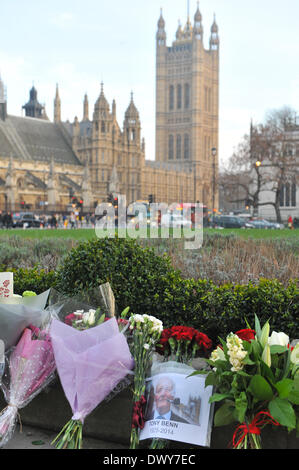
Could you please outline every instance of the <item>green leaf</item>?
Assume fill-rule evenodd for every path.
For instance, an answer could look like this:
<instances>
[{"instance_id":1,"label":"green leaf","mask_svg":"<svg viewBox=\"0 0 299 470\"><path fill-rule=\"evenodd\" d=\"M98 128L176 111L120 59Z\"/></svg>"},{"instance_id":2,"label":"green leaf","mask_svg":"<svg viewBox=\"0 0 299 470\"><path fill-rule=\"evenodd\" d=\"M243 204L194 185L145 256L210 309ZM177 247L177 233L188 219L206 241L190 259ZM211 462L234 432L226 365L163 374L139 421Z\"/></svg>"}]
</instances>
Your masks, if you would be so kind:
<instances>
[{"instance_id":1,"label":"green leaf","mask_svg":"<svg viewBox=\"0 0 299 470\"><path fill-rule=\"evenodd\" d=\"M227 402L222 405L215 413L214 418L214 423L215 427L228 425L235 421L234 415L233 414L235 409L232 403L231 402Z\"/></svg>"},{"instance_id":2,"label":"green leaf","mask_svg":"<svg viewBox=\"0 0 299 470\"><path fill-rule=\"evenodd\" d=\"M228 398L232 398L232 394L227 393L225 394L214 393L209 399L209 403L218 402Z\"/></svg>"},{"instance_id":3,"label":"green leaf","mask_svg":"<svg viewBox=\"0 0 299 470\"><path fill-rule=\"evenodd\" d=\"M260 375L254 375L251 380L249 385L249 389L253 396L261 400L271 400L273 397L273 393L271 387L267 381Z\"/></svg>"},{"instance_id":4,"label":"green leaf","mask_svg":"<svg viewBox=\"0 0 299 470\"><path fill-rule=\"evenodd\" d=\"M32 441L32 445L44 445L45 443L45 442L41 440L36 440L38 441Z\"/></svg>"},{"instance_id":5,"label":"green leaf","mask_svg":"<svg viewBox=\"0 0 299 470\"><path fill-rule=\"evenodd\" d=\"M296 375L294 379L294 386L293 388L295 391L299 391L299 375Z\"/></svg>"},{"instance_id":6,"label":"green leaf","mask_svg":"<svg viewBox=\"0 0 299 470\"><path fill-rule=\"evenodd\" d=\"M299 391L295 390L292 390L289 394L287 398L292 404L299 405Z\"/></svg>"},{"instance_id":7,"label":"green leaf","mask_svg":"<svg viewBox=\"0 0 299 470\"><path fill-rule=\"evenodd\" d=\"M288 398L288 396L292 389L294 384L293 380L289 379L284 379L278 382L274 385L278 392L280 398Z\"/></svg>"},{"instance_id":8,"label":"green leaf","mask_svg":"<svg viewBox=\"0 0 299 470\"><path fill-rule=\"evenodd\" d=\"M205 383L205 387L210 386L208 385L214 386L212 385L216 385L217 379L216 375L213 373L209 373L206 378Z\"/></svg>"},{"instance_id":9,"label":"green leaf","mask_svg":"<svg viewBox=\"0 0 299 470\"><path fill-rule=\"evenodd\" d=\"M261 346L259 342L255 340L252 340L251 343L252 349L252 353L256 361L257 360L261 357L262 351L263 351Z\"/></svg>"},{"instance_id":10,"label":"green leaf","mask_svg":"<svg viewBox=\"0 0 299 470\"><path fill-rule=\"evenodd\" d=\"M256 314L255 315L255 326L256 336L259 340L260 339L261 333L261 328L259 320Z\"/></svg>"},{"instance_id":11,"label":"green leaf","mask_svg":"<svg viewBox=\"0 0 299 470\"><path fill-rule=\"evenodd\" d=\"M255 365L256 363L256 362L251 360L248 356L248 355L243 359L243 363L247 365Z\"/></svg>"},{"instance_id":12,"label":"green leaf","mask_svg":"<svg viewBox=\"0 0 299 470\"><path fill-rule=\"evenodd\" d=\"M273 400L269 402L269 410L273 418L277 420L280 424L289 428L290 429L294 429L296 426L296 416L293 408L291 404L286 400L278 397Z\"/></svg>"},{"instance_id":13,"label":"green leaf","mask_svg":"<svg viewBox=\"0 0 299 470\"><path fill-rule=\"evenodd\" d=\"M99 319L97 324L99 325L103 323L105 319L106 315L105 317L105 312L104 315L103 313Z\"/></svg>"},{"instance_id":14,"label":"green leaf","mask_svg":"<svg viewBox=\"0 0 299 470\"><path fill-rule=\"evenodd\" d=\"M271 355L272 354L281 354L287 351L287 350L286 346L278 345L274 345L270 346Z\"/></svg>"},{"instance_id":15,"label":"green leaf","mask_svg":"<svg viewBox=\"0 0 299 470\"><path fill-rule=\"evenodd\" d=\"M272 384L276 382L275 377L272 370L266 363L262 362L261 363L260 365L261 369L261 375L270 381L271 383Z\"/></svg>"}]
</instances>

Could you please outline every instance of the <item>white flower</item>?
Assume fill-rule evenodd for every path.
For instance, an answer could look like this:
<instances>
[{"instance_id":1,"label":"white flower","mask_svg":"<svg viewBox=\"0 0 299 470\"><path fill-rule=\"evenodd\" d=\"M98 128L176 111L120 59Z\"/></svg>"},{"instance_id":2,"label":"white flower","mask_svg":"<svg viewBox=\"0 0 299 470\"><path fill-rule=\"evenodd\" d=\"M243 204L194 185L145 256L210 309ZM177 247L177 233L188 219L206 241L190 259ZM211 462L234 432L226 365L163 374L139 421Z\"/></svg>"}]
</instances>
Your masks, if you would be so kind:
<instances>
[{"instance_id":1,"label":"white flower","mask_svg":"<svg viewBox=\"0 0 299 470\"><path fill-rule=\"evenodd\" d=\"M145 348L143 349L149 350L150 349L150 345L146 343L145 343L143 347Z\"/></svg>"},{"instance_id":2,"label":"white flower","mask_svg":"<svg viewBox=\"0 0 299 470\"><path fill-rule=\"evenodd\" d=\"M292 352L291 351L290 359L293 364L299 364L299 343L297 343L294 348Z\"/></svg>"},{"instance_id":3,"label":"white flower","mask_svg":"<svg viewBox=\"0 0 299 470\"><path fill-rule=\"evenodd\" d=\"M232 366L231 370L233 371L237 371L242 370L242 369L244 365L242 361L246 357L247 353L244 349L243 346L242 340L236 335L232 333L230 333L227 338L226 344L227 344L228 349L227 353L229 357L229 361Z\"/></svg>"},{"instance_id":4,"label":"white flower","mask_svg":"<svg viewBox=\"0 0 299 470\"><path fill-rule=\"evenodd\" d=\"M74 313L74 315L78 316L82 316L80 315L84 314L84 310L76 310Z\"/></svg>"},{"instance_id":5,"label":"white flower","mask_svg":"<svg viewBox=\"0 0 299 470\"><path fill-rule=\"evenodd\" d=\"M282 332L276 332L274 330L268 340L269 345L271 346L275 345L288 346L290 341L289 338L289 336Z\"/></svg>"},{"instance_id":6,"label":"white flower","mask_svg":"<svg viewBox=\"0 0 299 470\"><path fill-rule=\"evenodd\" d=\"M218 347L213 351L212 352L210 358L213 362L216 362L218 360L225 360L225 356L223 350L219 347Z\"/></svg>"},{"instance_id":7,"label":"white flower","mask_svg":"<svg viewBox=\"0 0 299 470\"><path fill-rule=\"evenodd\" d=\"M90 309L88 313L88 322L89 326L93 325L95 322L95 318L96 310Z\"/></svg>"},{"instance_id":8,"label":"white flower","mask_svg":"<svg viewBox=\"0 0 299 470\"><path fill-rule=\"evenodd\" d=\"M131 316L130 319L131 322L142 323L144 323L144 319L142 315L138 314L135 314Z\"/></svg>"}]
</instances>

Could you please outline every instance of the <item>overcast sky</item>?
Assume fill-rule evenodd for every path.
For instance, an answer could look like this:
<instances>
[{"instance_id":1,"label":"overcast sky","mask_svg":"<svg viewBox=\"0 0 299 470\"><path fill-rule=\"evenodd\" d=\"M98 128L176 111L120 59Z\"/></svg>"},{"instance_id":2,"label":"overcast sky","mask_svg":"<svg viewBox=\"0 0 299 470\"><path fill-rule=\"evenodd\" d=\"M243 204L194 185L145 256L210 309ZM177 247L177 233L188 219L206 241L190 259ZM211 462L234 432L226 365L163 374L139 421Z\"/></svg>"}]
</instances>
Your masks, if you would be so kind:
<instances>
[{"instance_id":1,"label":"overcast sky","mask_svg":"<svg viewBox=\"0 0 299 470\"><path fill-rule=\"evenodd\" d=\"M84 93L88 94L91 118L95 102L100 92L100 85L103 80L105 95L109 103L116 99L118 122L122 128L125 111L129 103L131 90L140 115L143 135L146 142L146 158L154 159L155 121L155 36L161 7L166 24L167 44L172 45L179 19L184 27L187 16L187 0L115 0L110 2L102 0L2 0L0 11L0 74L7 88L8 114L22 115L21 106L28 101L30 88L33 82L37 89L39 102L45 104L48 117L53 120L53 100L58 82L62 106L62 119L72 121L76 115L82 119ZM199 5L204 25L204 44L207 49L214 12L219 29L220 43L220 84L219 155L220 161L226 161L249 128L251 118L255 122L262 121L267 111L287 105L299 110L299 35L298 30L299 0L200 0ZM197 0L190 0L190 15L192 23L197 6Z\"/></svg>"}]
</instances>

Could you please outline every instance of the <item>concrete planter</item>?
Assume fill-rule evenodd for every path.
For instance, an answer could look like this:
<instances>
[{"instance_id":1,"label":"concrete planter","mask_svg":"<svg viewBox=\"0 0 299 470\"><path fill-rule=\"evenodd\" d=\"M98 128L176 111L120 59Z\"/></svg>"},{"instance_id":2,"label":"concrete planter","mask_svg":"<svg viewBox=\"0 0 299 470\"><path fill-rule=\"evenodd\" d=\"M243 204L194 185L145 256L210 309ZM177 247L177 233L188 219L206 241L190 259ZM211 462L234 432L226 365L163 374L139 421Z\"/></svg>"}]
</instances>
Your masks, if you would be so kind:
<instances>
[{"instance_id":1,"label":"concrete planter","mask_svg":"<svg viewBox=\"0 0 299 470\"><path fill-rule=\"evenodd\" d=\"M129 448L131 423L132 397L129 386L117 394L110 400L104 400L86 419L83 430L85 436L98 439L107 442L107 448L109 448L109 442L116 443ZM73 415L58 378L52 384L43 391L28 405L20 411L21 420L23 424L47 430L58 432ZM296 436L295 430L291 433L268 425L262 432L262 444L264 449L299 449L299 440ZM224 426L226 427L213 428L211 438L211 449L227 449L232 438L236 426ZM184 444L170 443L170 447L175 448L190 448L190 445ZM0 411L7 405L2 394L0 395Z\"/></svg>"}]
</instances>

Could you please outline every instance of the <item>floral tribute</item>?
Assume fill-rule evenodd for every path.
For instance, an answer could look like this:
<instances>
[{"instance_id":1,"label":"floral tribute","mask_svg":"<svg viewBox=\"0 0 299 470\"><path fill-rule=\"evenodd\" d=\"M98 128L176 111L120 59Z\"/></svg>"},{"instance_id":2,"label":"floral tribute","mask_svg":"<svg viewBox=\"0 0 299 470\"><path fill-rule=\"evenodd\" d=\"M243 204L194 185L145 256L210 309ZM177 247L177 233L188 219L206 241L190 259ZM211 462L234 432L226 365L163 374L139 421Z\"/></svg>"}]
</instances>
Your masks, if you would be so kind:
<instances>
[{"instance_id":1,"label":"floral tribute","mask_svg":"<svg viewBox=\"0 0 299 470\"><path fill-rule=\"evenodd\" d=\"M285 427L289 430L298 429L299 417L299 344L291 349L289 337L283 332L278 333L274 331L270 334L270 326L268 321L262 328L258 319L255 315L255 330L247 329L232 333L227 336L226 341L220 339L220 345L212 352L210 357L207 361L212 368L205 381L206 385L213 385L216 389L209 402L217 402L221 404L214 416L214 426L228 425L232 422L239 422L232 438L231 444L233 448L240 449L249 448L258 449L262 448L261 435L261 430L268 424Z\"/></svg>"},{"instance_id":2,"label":"floral tribute","mask_svg":"<svg viewBox=\"0 0 299 470\"><path fill-rule=\"evenodd\" d=\"M191 327L181 326L173 326L163 330L159 343L157 345L157 351L164 355L165 360L168 360L171 356L176 362L187 363L198 355L204 355L212 348L212 342L208 337L208 336Z\"/></svg>"},{"instance_id":3,"label":"floral tribute","mask_svg":"<svg viewBox=\"0 0 299 470\"><path fill-rule=\"evenodd\" d=\"M89 309L83 323L78 323L73 319L75 326L53 319L50 332L52 340L57 369L63 389L71 407L73 415L52 442L59 449L81 449L83 444L83 427L85 419L104 399L133 368L134 362L125 337L120 331L118 323L115 317L107 318L103 314L97 322L96 317L96 311ZM83 319L85 313L81 312Z\"/></svg>"},{"instance_id":4,"label":"floral tribute","mask_svg":"<svg viewBox=\"0 0 299 470\"><path fill-rule=\"evenodd\" d=\"M130 328L132 335L131 351L135 361L133 393L133 401L132 426L130 440L130 449L136 449L139 444L139 430L144 428L144 414L146 402L145 395L145 381L147 372L151 362L152 353L154 350L163 330L163 325L161 321L154 317L149 315L144 315L132 314L129 319Z\"/></svg>"},{"instance_id":5,"label":"floral tribute","mask_svg":"<svg viewBox=\"0 0 299 470\"><path fill-rule=\"evenodd\" d=\"M56 365L50 337L45 329L41 330L31 325L27 328L25 328L21 337L15 348L10 352L8 360L8 370L4 374L1 386L8 404L6 408L0 413L0 447L4 446L12 436L15 428L18 413L18 409L25 407L55 376Z\"/></svg>"}]
</instances>

